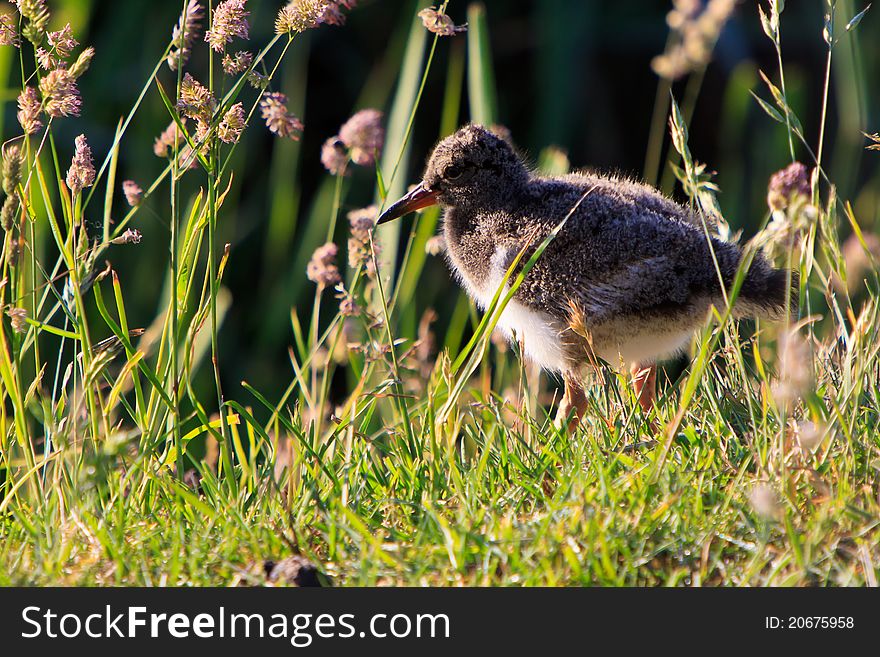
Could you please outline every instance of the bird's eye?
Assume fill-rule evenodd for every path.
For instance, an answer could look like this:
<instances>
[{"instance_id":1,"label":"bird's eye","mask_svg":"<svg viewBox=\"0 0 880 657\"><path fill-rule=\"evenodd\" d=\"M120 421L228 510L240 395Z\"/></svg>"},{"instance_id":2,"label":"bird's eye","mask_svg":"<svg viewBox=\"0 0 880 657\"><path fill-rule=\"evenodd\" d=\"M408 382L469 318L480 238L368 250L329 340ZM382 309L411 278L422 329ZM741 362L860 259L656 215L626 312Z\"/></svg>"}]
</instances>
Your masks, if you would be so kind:
<instances>
[{"instance_id":1,"label":"bird's eye","mask_svg":"<svg viewBox=\"0 0 880 657\"><path fill-rule=\"evenodd\" d=\"M460 166L452 165L445 169L444 174L444 178L450 181L458 180L462 176L463 170Z\"/></svg>"},{"instance_id":2,"label":"bird's eye","mask_svg":"<svg viewBox=\"0 0 880 657\"><path fill-rule=\"evenodd\" d=\"M476 172L476 167L468 162L463 164L453 164L447 167L443 172L442 176L445 182L455 185L461 185L467 182Z\"/></svg>"}]
</instances>

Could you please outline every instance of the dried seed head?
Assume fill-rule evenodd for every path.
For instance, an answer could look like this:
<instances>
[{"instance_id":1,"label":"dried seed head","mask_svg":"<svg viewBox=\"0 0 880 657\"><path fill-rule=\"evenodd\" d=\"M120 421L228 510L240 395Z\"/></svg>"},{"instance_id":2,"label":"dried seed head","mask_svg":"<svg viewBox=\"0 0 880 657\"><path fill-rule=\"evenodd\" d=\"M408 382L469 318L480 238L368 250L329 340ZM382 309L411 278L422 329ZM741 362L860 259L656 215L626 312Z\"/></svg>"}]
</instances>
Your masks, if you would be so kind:
<instances>
[{"instance_id":1,"label":"dried seed head","mask_svg":"<svg viewBox=\"0 0 880 657\"><path fill-rule=\"evenodd\" d=\"M25 309L16 307L10 307L6 312L10 319L11 326L14 332L23 336L27 331L27 312Z\"/></svg>"},{"instance_id":2,"label":"dried seed head","mask_svg":"<svg viewBox=\"0 0 880 657\"><path fill-rule=\"evenodd\" d=\"M350 211L347 215L350 225L352 237L366 244L370 242L370 236L375 226L378 215L378 208L375 204L367 207Z\"/></svg>"},{"instance_id":3,"label":"dried seed head","mask_svg":"<svg viewBox=\"0 0 880 657\"><path fill-rule=\"evenodd\" d=\"M201 26L200 23L204 15L202 6L195 0L189 0L186 8L172 32L172 47L166 60L167 65L173 72L187 63L194 43L197 38Z\"/></svg>"},{"instance_id":4,"label":"dried seed head","mask_svg":"<svg viewBox=\"0 0 880 657\"><path fill-rule=\"evenodd\" d=\"M767 198L768 205L771 210L783 210L799 201L810 199L810 187L808 171L806 166L799 162L795 162L787 167L773 174L769 182Z\"/></svg>"},{"instance_id":5,"label":"dried seed head","mask_svg":"<svg viewBox=\"0 0 880 657\"><path fill-rule=\"evenodd\" d=\"M352 296L345 294L341 300L339 306L339 311L342 316L345 317L359 316L363 311L361 307L356 302Z\"/></svg>"},{"instance_id":6,"label":"dried seed head","mask_svg":"<svg viewBox=\"0 0 880 657\"><path fill-rule=\"evenodd\" d=\"M776 493L771 486L765 483L758 483L752 490L749 495L749 500L753 508L758 515L766 520L777 520L782 514L782 507Z\"/></svg>"},{"instance_id":7,"label":"dried seed head","mask_svg":"<svg viewBox=\"0 0 880 657\"><path fill-rule=\"evenodd\" d=\"M48 33L47 38L49 44L53 49L56 55L64 59L68 58L79 43L73 36L71 27L68 22L61 30Z\"/></svg>"},{"instance_id":8,"label":"dried seed head","mask_svg":"<svg viewBox=\"0 0 880 657\"><path fill-rule=\"evenodd\" d=\"M309 280L317 284L320 290L335 285L341 281L341 277L335 262L338 252L338 247L333 242L328 242L315 250L307 266L307 276Z\"/></svg>"},{"instance_id":9,"label":"dried seed head","mask_svg":"<svg viewBox=\"0 0 880 657\"><path fill-rule=\"evenodd\" d=\"M446 243L443 235L434 235L426 241L425 248L426 253L433 256L441 255L440 254L446 251Z\"/></svg>"},{"instance_id":10,"label":"dried seed head","mask_svg":"<svg viewBox=\"0 0 880 657\"><path fill-rule=\"evenodd\" d=\"M10 231L16 223L18 218L18 214L20 209L20 199L18 193L7 196L0 212L0 223L4 231Z\"/></svg>"},{"instance_id":11,"label":"dried seed head","mask_svg":"<svg viewBox=\"0 0 880 657\"><path fill-rule=\"evenodd\" d=\"M431 32L440 36L452 36L459 32L463 32L467 30L467 23L457 27L449 16L433 7L429 7L420 11L418 15L426 29Z\"/></svg>"},{"instance_id":12,"label":"dried seed head","mask_svg":"<svg viewBox=\"0 0 880 657\"><path fill-rule=\"evenodd\" d=\"M188 169L194 169L198 168L198 159L190 145L186 144L179 151L178 161L181 168Z\"/></svg>"},{"instance_id":13,"label":"dried seed head","mask_svg":"<svg viewBox=\"0 0 880 657\"><path fill-rule=\"evenodd\" d=\"M381 123L382 113L374 109L364 109L352 116L341 128L339 132L339 139L349 148L351 158L354 163L363 166L370 166L374 163L384 144L385 133Z\"/></svg>"},{"instance_id":14,"label":"dried seed head","mask_svg":"<svg viewBox=\"0 0 880 657\"><path fill-rule=\"evenodd\" d=\"M299 33L318 26L319 10L319 6L324 3L313 0L308 0L297 2L291 2L280 10L276 18L275 25L275 30L276 34L294 33Z\"/></svg>"},{"instance_id":15,"label":"dried seed head","mask_svg":"<svg viewBox=\"0 0 880 657\"><path fill-rule=\"evenodd\" d=\"M352 9L356 3L352 0L294 0L279 11L275 23L275 30L277 34L294 33L300 33L317 27L323 24L334 25L342 25L346 19L341 9Z\"/></svg>"},{"instance_id":16,"label":"dried seed head","mask_svg":"<svg viewBox=\"0 0 880 657\"><path fill-rule=\"evenodd\" d=\"M865 277L874 267L873 261L880 261L880 237L874 233L864 232L860 235L853 234L843 243L842 252L846 274L846 288L852 293L864 284ZM843 286L839 277L835 277L835 281L842 290Z\"/></svg>"},{"instance_id":17,"label":"dried seed head","mask_svg":"<svg viewBox=\"0 0 880 657\"><path fill-rule=\"evenodd\" d=\"M115 245L132 244L139 244L142 238L141 232L136 229L128 229L119 236L111 240L110 243Z\"/></svg>"},{"instance_id":18,"label":"dried seed head","mask_svg":"<svg viewBox=\"0 0 880 657\"><path fill-rule=\"evenodd\" d=\"M350 268L354 269L363 266L367 274L371 279L375 274L375 263L373 257L374 252L377 258L381 252L380 243L376 242L372 242L372 251L369 239L365 240L354 237L350 237L347 242L348 252L348 263Z\"/></svg>"},{"instance_id":19,"label":"dried seed head","mask_svg":"<svg viewBox=\"0 0 880 657\"><path fill-rule=\"evenodd\" d=\"M143 190L134 180L125 180L122 184L122 190L128 204L133 207L137 206L142 202L143 196Z\"/></svg>"},{"instance_id":20,"label":"dried seed head","mask_svg":"<svg viewBox=\"0 0 880 657\"><path fill-rule=\"evenodd\" d=\"M42 127L42 121L40 120L41 102L38 94L35 88L27 86L18 97L18 105L19 109L17 116L19 122L25 134L29 135L38 132Z\"/></svg>"},{"instance_id":21,"label":"dried seed head","mask_svg":"<svg viewBox=\"0 0 880 657\"><path fill-rule=\"evenodd\" d=\"M673 9L667 14L666 21L671 30L679 30L686 24L697 16L702 8L702 4L700 0L673 0Z\"/></svg>"},{"instance_id":22,"label":"dried seed head","mask_svg":"<svg viewBox=\"0 0 880 657\"><path fill-rule=\"evenodd\" d=\"M63 62L60 58L55 56L52 52L48 51L42 47L38 47L35 52L37 60L41 68L45 70L51 70L63 66Z\"/></svg>"},{"instance_id":23,"label":"dried seed head","mask_svg":"<svg viewBox=\"0 0 880 657\"><path fill-rule=\"evenodd\" d=\"M246 119L243 104L239 102L232 106L225 114L218 127L218 138L225 143L237 143L246 124Z\"/></svg>"},{"instance_id":24,"label":"dried seed head","mask_svg":"<svg viewBox=\"0 0 880 657\"><path fill-rule=\"evenodd\" d=\"M67 185L74 196L79 193L85 188L90 187L95 181L95 171L90 148L84 135L79 135L75 141L75 152L69 169L67 173L66 180Z\"/></svg>"},{"instance_id":25,"label":"dried seed head","mask_svg":"<svg viewBox=\"0 0 880 657\"><path fill-rule=\"evenodd\" d=\"M734 10L738 0L710 0L703 11L700 0L674 0L672 9L667 16L667 22L674 36L665 52L652 60L651 67L657 75L669 80L677 79L706 66L710 61L712 52L723 28Z\"/></svg>"},{"instance_id":26,"label":"dried seed head","mask_svg":"<svg viewBox=\"0 0 880 657\"><path fill-rule=\"evenodd\" d=\"M247 19L249 13L245 8L246 0L224 0L214 9L211 28L206 32L205 39L216 52L223 52L225 45L237 37L247 40L249 35L249 25Z\"/></svg>"},{"instance_id":27,"label":"dried seed head","mask_svg":"<svg viewBox=\"0 0 880 657\"><path fill-rule=\"evenodd\" d=\"M173 149L176 146L183 140L183 135L180 129L173 120L164 131L155 139L153 148L155 156L164 158L170 156Z\"/></svg>"},{"instance_id":28,"label":"dried seed head","mask_svg":"<svg viewBox=\"0 0 880 657\"><path fill-rule=\"evenodd\" d=\"M261 114L269 130L279 136L298 140L304 126L298 118L287 110L287 97L280 93L264 93L260 102Z\"/></svg>"},{"instance_id":29,"label":"dried seed head","mask_svg":"<svg viewBox=\"0 0 880 657\"><path fill-rule=\"evenodd\" d=\"M820 446L824 439L825 434L824 427L819 426L810 420L797 423L796 428L797 441L801 449L805 452L812 452Z\"/></svg>"},{"instance_id":30,"label":"dried seed head","mask_svg":"<svg viewBox=\"0 0 880 657\"><path fill-rule=\"evenodd\" d=\"M239 51L232 55L227 54L223 56L222 65L224 72L229 75L239 74L249 69L253 62L253 56L250 52L244 51Z\"/></svg>"},{"instance_id":31,"label":"dried seed head","mask_svg":"<svg viewBox=\"0 0 880 657\"><path fill-rule=\"evenodd\" d=\"M44 107L47 114L52 117L71 116L79 116L81 109L81 100L75 78L69 70L62 68L58 68L51 71L40 80L39 86L44 102Z\"/></svg>"},{"instance_id":32,"label":"dried seed head","mask_svg":"<svg viewBox=\"0 0 880 657\"><path fill-rule=\"evenodd\" d=\"M43 40L50 17L49 12L45 5L45 0L14 0L20 13L26 20L22 33L32 44L37 45Z\"/></svg>"},{"instance_id":33,"label":"dried seed head","mask_svg":"<svg viewBox=\"0 0 880 657\"><path fill-rule=\"evenodd\" d=\"M344 174L349 160L348 150L338 136L327 138L322 147L321 154L321 161L324 167L333 175Z\"/></svg>"},{"instance_id":34,"label":"dried seed head","mask_svg":"<svg viewBox=\"0 0 880 657\"><path fill-rule=\"evenodd\" d=\"M773 385L773 396L781 404L790 404L801 398L811 390L813 383L812 371L810 365L812 358L808 345L798 330L794 330L780 338L778 364L779 380Z\"/></svg>"},{"instance_id":35,"label":"dried seed head","mask_svg":"<svg viewBox=\"0 0 880 657\"><path fill-rule=\"evenodd\" d=\"M8 196L16 193L17 187L21 180L21 171L23 158L19 144L13 143L8 146L3 150L2 159L2 186L4 191Z\"/></svg>"},{"instance_id":36,"label":"dried seed head","mask_svg":"<svg viewBox=\"0 0 880 657\"><path fill-rule=\"evenodd\" d=\"M250 70L246 76L249 84L254 88L260 90L265 90L268 86L269 82L268 77L255 70Z\"/></svg>"},{"instance_id":37,"label":"dried seed head","mask_svg":"<svg viewBox=\"0 0 880 657\"><path fill-rule=\"evenodd\" d=\"M20 47L20 37L18 33L18 27L11 14L4 13L0 15L0 45L8 45Z\"/></svg>"},{"instance_id":38,"label":"dried seed head","mask_svg":"<svg viewBox=\"0 0 880 657\"><path fill-rule=\"evenodd\" d=\"M93 47L89 46L82 51L70 68L71 75L75 78L81 77L88 69L95 54L95 50Z\"/></svg>"},{"instance_id":39,"label":"dried seed head","mask_svg":"<svg viewBox=\"0 0 880 657\"><path fill-rule=\"evenodd\" d=\"M181 82L180 94L177 104L177 109L184 115L192 119L202 121L209 124L216 109L217 103L215 97L211 92L187 72Z\"/></svg>"}]
</instances>

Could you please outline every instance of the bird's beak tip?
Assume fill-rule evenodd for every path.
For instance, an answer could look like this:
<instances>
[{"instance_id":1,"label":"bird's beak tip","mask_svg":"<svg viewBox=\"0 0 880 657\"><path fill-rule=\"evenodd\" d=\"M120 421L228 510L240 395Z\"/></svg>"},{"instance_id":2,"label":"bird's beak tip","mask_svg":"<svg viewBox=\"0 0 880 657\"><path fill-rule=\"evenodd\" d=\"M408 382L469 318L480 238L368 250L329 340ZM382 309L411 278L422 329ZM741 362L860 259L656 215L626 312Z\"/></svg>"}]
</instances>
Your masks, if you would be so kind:
<instances>
[{"instance_id":1,"label":"bird's beak tip","mask_svg":"<svg viewBox=\"0 0 880 657\"><path fill-rule=\"evenodd\" d=\"M401 198L386 209L379 217L376 224L379 225L398 218L404 215L417 210L436 205L437 201L437 192L431 189L423 181Z\"/></svg>"}]
</instances>

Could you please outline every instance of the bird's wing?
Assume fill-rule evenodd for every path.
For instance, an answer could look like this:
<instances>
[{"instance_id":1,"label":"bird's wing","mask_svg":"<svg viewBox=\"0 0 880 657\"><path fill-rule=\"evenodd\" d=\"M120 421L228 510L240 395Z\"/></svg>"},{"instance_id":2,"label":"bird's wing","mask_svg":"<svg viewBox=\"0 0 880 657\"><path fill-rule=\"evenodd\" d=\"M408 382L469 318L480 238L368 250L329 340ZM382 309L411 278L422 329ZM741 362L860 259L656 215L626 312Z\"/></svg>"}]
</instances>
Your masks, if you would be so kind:
<instances>
[{"instance_id":1,"label":"bird's wing","mask_svg":"<svg viewBox=\"0 0 880 657\"><path fill-rule=\"evenodd\" d=\"M685 269L671 257L661 255L627 263L598 280L581 280L569 287L569 299L574 300L584 312L589 321L599 324L615 317L669 312L686 306L693 293L693 280Z\"/></svg>"},{"instance_id":2,"label":"bird's wing","mask_svg":"<svg viewBox=\"0 0 880 657\"><path fill-rule=\"evenodd\" d=\"M620 176L606 176L598 175L588 172L572 173L564 179L568 182L573 183L584 189L592 188L599 193L617 198L619 203L639 208L645 211L654 213L661 218L686 222L702 229L702 224L698 216L688 208L663 195L660 191L649 185L632 179Z\"/></svg>"},{"instance_id":3,"label":"bird's wing","mask_svg":"<svg viewBox=\"0 0 880 657\"><path fill-rule=\"evenodd\" d=\"M582 309L588 320L598 323L617 317L671 314L684 310L696 299L714 291L717 286L717 277L704 235L694 227L680 220L675 221L647 210L632 213L624 211L615 216L614 210L606 208L607 219L597 227L585 220L570 233L564 234L558 245L550 244L551 258L565 263L563 275L543 277L557 281L558 288L552 296L569 304L573 301Z\"/></svg>"}]
</instances>

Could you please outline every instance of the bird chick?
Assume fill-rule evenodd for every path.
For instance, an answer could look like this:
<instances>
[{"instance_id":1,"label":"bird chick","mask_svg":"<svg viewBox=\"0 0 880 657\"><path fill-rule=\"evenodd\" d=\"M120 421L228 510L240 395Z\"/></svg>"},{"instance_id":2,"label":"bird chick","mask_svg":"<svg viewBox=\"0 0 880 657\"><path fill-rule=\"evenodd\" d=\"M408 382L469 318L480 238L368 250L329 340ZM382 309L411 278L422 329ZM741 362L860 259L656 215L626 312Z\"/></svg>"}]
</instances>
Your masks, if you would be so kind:
<instances>
[{"instance_id":1,"label":"bird chick","mask_svg":"<svg viewBox=\"0 0 880 657\"><path fill-rule=\"evenodd\" d=\"M508 142L479 125L469 125L439 142L427 162L422 181L378 218L380 224L436 203L444 208L443 230L450 266L475 303L485 310L500 286L508 286L505 273L522 250L518 270L561 222L566 221L529 272L500 317L498 327L509 337L521 340L526 355L545 369L563 375L566 390L556 420L571 430L587 410L582 381L585 366L602 360L613 366L631 365L639 403L647 413L654 405L656 362L681 352L714 306L725 305L721 283L730 290L743 256L741 246L714 238L708 240L698 217L650 186L619 178L584 172L555 177L534 176ZM759 253L751 261L734 308L735 316L779 317L796 304L797 275L773 268Z\"/></svg>"}]
</instances>

